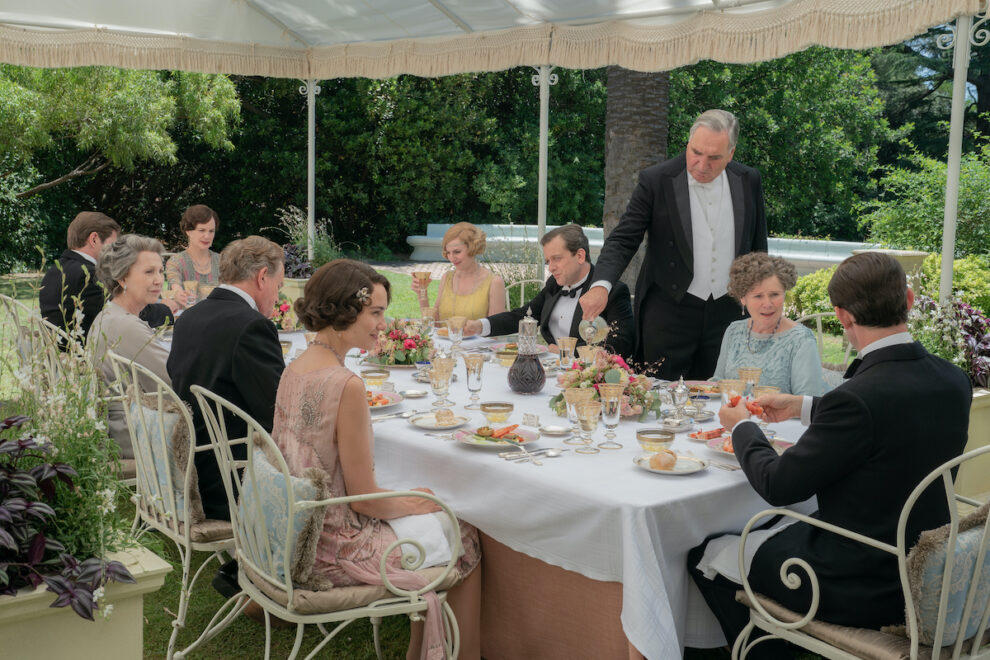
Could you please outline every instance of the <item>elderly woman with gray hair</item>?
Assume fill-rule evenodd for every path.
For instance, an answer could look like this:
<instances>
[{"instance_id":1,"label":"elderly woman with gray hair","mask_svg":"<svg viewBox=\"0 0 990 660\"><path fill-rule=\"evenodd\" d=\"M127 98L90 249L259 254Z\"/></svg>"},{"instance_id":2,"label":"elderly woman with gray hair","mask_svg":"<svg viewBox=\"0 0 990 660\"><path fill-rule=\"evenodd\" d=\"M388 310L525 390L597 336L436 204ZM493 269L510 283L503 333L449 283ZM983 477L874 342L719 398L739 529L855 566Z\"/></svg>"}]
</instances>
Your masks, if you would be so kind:
<instances>
[{"instance_id":1,"label":"elderly woman with gray hair","mask_svg":"<svg viewBox=\"0 0 990 660\"><path fill-rule=\"evenodd\" d=\"M168 350L155 340L155 333L151 326L139 316L147 306L157 301L161 293L164 280L164 269L161 255L165 249L157 239L126 233L102 248L97 267L97 276L109 294L109 299L91 326L88 341L100 365L103 378L108 382L115 380L111 361L103 359L108 349L133 360L150 370L167 383L171 383L166 367ZM125 477L134 455L122 405L114 401L109 408L109 422L110 434L120 447L121 459L125 461Z\"/></svg>"},{"instance_id":2,"label":"elderly woman with gray hair","mask_svg":"<svg viewBox=\"0 0 990 660\"><path fill-rule=\"evenodd\" d=\"M739 301L748 317L730 324L723 337L715 372L713 379L738 378L738 369L742 367L757 367L762 369L759 385L778 386L782 393L819 396L830 390L823 379L822 367L813 333L807 328L784 316L785 293L795 285L797 278L796 268L787 260L760 252L754 252L736 258L732 263L729 274L728 293Z\"/></svg>"}]
</instances>

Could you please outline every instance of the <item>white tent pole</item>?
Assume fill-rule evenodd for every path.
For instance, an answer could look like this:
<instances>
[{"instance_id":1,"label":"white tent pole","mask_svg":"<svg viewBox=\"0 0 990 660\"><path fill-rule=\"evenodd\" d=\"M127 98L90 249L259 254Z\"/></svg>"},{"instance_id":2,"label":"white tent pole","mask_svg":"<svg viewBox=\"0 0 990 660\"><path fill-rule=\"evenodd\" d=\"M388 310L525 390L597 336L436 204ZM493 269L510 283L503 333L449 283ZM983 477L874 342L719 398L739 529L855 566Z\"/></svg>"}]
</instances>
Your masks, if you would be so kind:
<instances>
[{"instance_id":1,"label":"white tent pole","mask_svg":"<svg viewBox=\"0 0 990 660\"><path fill-rule=\"evenodd\" d=\"M556 84L559 76L550 73L552 68L548 65L536 66L537 74L532 77L532 83L539 86L540 117L539 122L539 155L538 178L538 238L542 238L545 232L546 222L547 189L548 149L548 125L550 86Z\"/></svg>"},{"instance_id":2,"label":"white tent pole","mask_svg":"<svg viewBox=\"0 0 990 660\"><path fill-rule=\"evenodd\" d=\"M961 157L967 77L970 55L970 31L972 23L972 16L960 16L957 20L955 29L953 61L954 73L947 168L947 176L943 226L942 259L940 275L939 300L944 303L948 300L952 292L952 281L961 163Z\"/></svg>"},{"instance_id":3,"label":"white tent pole","mask_svg":"<svg viewBox=\"0 0 990 660\"><path fill-rule=\"evenodd\" d=\"M307 256L310 261L314 256L315 232L315 209L316 205L315 182L315 131L316 115L315 96L320 93L320 88L314 79L307 79L299 91L307 95L308 123L307 150L307 191L308 195L307 208Z\"/></svg>"}]
</instances>

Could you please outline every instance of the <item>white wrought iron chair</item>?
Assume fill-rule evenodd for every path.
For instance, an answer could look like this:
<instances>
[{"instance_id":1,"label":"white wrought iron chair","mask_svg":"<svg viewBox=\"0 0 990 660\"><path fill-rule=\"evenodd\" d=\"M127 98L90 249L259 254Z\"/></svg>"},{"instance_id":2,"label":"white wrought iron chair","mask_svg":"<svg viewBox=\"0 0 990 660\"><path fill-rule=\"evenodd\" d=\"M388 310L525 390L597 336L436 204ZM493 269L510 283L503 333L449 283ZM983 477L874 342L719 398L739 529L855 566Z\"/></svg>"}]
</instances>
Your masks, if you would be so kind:
<instances>
[{"instance_id":1,"label":"white wrought iron chair","mask_svg":"<svg viewBox=\"0 0 990 660\"><path fill-rule=\"evenodd\" d=\"M515 289L518 293L519 302L517 306L523 305L540 291L545 284L545 280L531 279L521 279L506 284L505 291L506 309L513 309L511 301L511 292Z\"/></svg>"},{"instance_id":2,"label":"white wrought iron chair","mask_svg":"<svg viewBox=\"0 0 990 660\"><path fill-rule=\"evenodd\" d=\"M215 558L220 565L233 553L234 542L231 524L226 521L204 519L198 492L194 459L196 452L213 452L209 445L196 446L194 428L189 410L170 386L145 367L109 350L106 358L111 360L118 383L125 395L124 411L134 450L136 470L134 501L136 509L135 526L158 531L176 545L182 568L179 602L166 654L169 659L182 656L175 648L179 633L185 626L191 592L200 576ZM207 552L211 554L190 579L191 557L193 552ZM195 641L186 651L193 649L205 639Z\"/></svg>"},{"instance_id":3,"label":"white wrought iron chair","mask_svg":"<svg viewBox=\"0 0 990 660\"><path fill-rule=\"evenodd\" d=\"M938 648L943 658L990 659L990 635L987 630L990 613L990 566L986 566L990 523L982 503L955 492L952 471L963 463L990 452L990 446L984 446L948 461L931 472L909 495L900 514L894 546L786 509L769 509L755 515L744 528L740 542L739 559L744 591L739 591L736 597L750 608L750 621L734 642L732 659L744 658L752 647L768 639L779 638L826 657L852 660L860 658L931 658L933 648ZM796 613L756 593L745 576L744 549L749 532L765 518L776 515L788 516L892 554L897 557L901 585L905 599L907 638L879 631L846 627L815 620L819 599L819 580L812 568L802 559L794 558L783 564L780 578L791 588L798 589L803 579L808 579L812 595L810 610L806 613ZM930 485L940 483L950 512L950 523L935 532L922 534L926 553L944 552L944 567L933 560L922 570L916 557L909 558L906 535L908 518L917 500ZM960 518L959 505L978 508L966 518ZM925 575L924 585L909 579L911 573ZM920 595L920 603L912 597L912 585ZM919 642L923 637L930 640L929 646ZM794 567L801 567L803 576L794 571ZM754 639L756 631L764 634Z\"/></svg>"},{"instance_id":4,"label":"white wrought iron chair","mask_svg":"<svg viewBox=\"0 0 990 660\"><path fill-rule=\"evenodd\" d=\"M13 324L16 331L15 349L22 370L34 372L47 379L57 379L61 377L63 362L67 357L83 358L84 352L78 341L72 341L68 334L45 320L36 312L11 297L0 294L0 304L6 316ZM60 347L68 347L68 355Z\"/></svg>"},{"instance_id":5,"label":"white wrought iron chair","mask_svg":"<svg viewBox=\"0 0 990 660\"><path fill-rule=\"evenodd\" d=\"M202 411L229 500L240 504L231 508L239 584L243 592L230 600L241 599L235 609L244 605L248 596L265 610L266 626L266 660L269 656L271 633L270 615L297 624L295 642L289 658L295 658L301 646L306 624L316 624L324 637L306 658L314 658L338 633L355 620L368 617L372 623L376 656L381 659L379 625L382 617L403 614L420 621L427 607L424 594L434 590L440 598L448 657L456 658L459 650L459 632L454 613L446 601L446 590L456 584L458 576L454 568L461 549L457 520L452 511L437 497L418 491L395 491L315 500L302 498L285 461L271 437L250 415L223 398L195 384L191 389ZM454 531L450 538L452 557L447 564L418 571L428 583L416 591L403 589L391 582L385 570L386 558L401 546L416 548L415 554L403 554L402 568L413 571L422 565L425 554L423 546L415 540L401 538L388 547L378 569L384 584L333 588L325 591L310 591L297 587L293 578L293 557L302 541L296 530L300 518L312 516L322 528L324 507L348 506L353 502L410 496L427 498L445 510ZM262 483L272 471L280 478L279 511L273 514L271 491L262 492ZM247 437L232 439L227 435L227 417L243 421L247 429ZM247 450L247 460L234 460L232 447L243 444ZM322 624L337 624L329 632ZM279 543L275 536L281 536L284 544ZM268 504L268 514L262 504Z\"/></svg>"},{"instance_id":6,"label":"white wrought iron chair","mask_svg":"<svg viewBox=\"0 0 990 660\"><path fill-rule=\"evenodd\" d=\"M834 312L822 312L803 316L794 321L810 328L815 334L822 370L823 379L828 386L835 387L842 383L844 373L851 359L853 347L844 334L842 336L842 344L844 352L842 361L837 363L826 362L824 357L825 345L825 337L830 335L825 329L825 320L837 318Z\"/></svg>"}]
</instances>

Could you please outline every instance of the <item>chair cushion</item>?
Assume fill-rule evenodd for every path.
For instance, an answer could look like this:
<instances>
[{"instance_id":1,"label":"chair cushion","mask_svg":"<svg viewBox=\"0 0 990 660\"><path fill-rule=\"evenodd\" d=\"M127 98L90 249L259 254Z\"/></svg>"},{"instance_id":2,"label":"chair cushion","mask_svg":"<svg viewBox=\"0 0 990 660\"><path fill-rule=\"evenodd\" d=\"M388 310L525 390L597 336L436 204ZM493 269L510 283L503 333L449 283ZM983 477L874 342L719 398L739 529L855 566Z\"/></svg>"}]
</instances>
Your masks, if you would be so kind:
<instances>
[{"instance_id":1,"label":"chair cushion","mask_svg":"<svg viewBox=\"0 0 990 660\"><path fill-rule=\"evenodd\" d=\"M990 502L961 519L957 536L950 582L942 646L953 645L960 633L967 639L975 634L990 596L990 551L984 556L972 612L968 620L962 621L963 612L976 566ZM911 594L918 616L919 642L930 645L934 641L950 525L948 524L936 529L923 532L907 557L907 573Z\"/></svg>"},{"instance_id":2,"label":"chair cushion","mask_svg":"<svg viewBox=\"0 0 990 660\"><path fill-rule=\"evenodd\" d=\"M379 599L395 597L384 585L358 585L354 586L336 586L319 590L293 589L293 608L297 614L313 614L333 612L365 606ZM249 580L263 593L283 607L287 606L288 600L286 591L264 579L248 566L241 565ZM455 567L436 589L439 593L451 588L460 582L462 577ZM445 565L415 571L430 583L446 569Z\"/></svg>"},{"instance_id":3,"label":"chair cushion","mask_svg":"<svg viewBox=\"0 0 990 660\"><path fill-rule=\"evenodd\" d=\"M910 656L910 641L903 637L884 633L876 630L853 628L813 620L797 631L827 643L865 660L908 660ZM759 594L755 594L757 599L770 615L779 620L792 623L800 619L800 615L782 606L775 601ZM751 609L752 604L745 592L741 590L736 593L736 600ZM924 657L930 657L930 653Z\"/></svg>"},{"instance_id":4,"label":"chair cushion","mask_svg":"<svg viewBox=\"0 0 990 660\"><path fill-rule=\"evenodd\" d=\"M250 522L261 516L270 546L274 554L273 573L278 580L285 581L283 556L290 538L294 542L290 566L291 578L295 584L308 585L326 509L325 506L298 512L293 521L290 537L287 536L289 516L289 493L285 473L275 466L280 462L269 458L261 447L255 447L252 461L253 472L248 468L244 469L239 506L239 515L249 528L254 525ZM289 476L295 501L320 500L329 498L329 478L323 470L313 467L305 469L303 477ZM251 556L255 549L243 547L239 549L259 566L269 566L266 556Z\"/></svg>"},{"instance_id":5,"label":"chair cushion","mask_svg":"<svg viewBox=\"0 0 990 660\"><path fill-rule=\"evenodd\" d=\"M174 494L177 510L175 514L177 521L184 523L186 515L185 471L192 442L190 432L176 404L168 398L163 399L162 424L158 423L157 396L143 394L141 406L131 398L130 413L134 426L134 452L141 452L142 463L153 466L158 487L164 494L171 488ZM199 492L197 475L194 464L189 463L190 477L188 512L189 522L194 525L203 521L205 516ZM167 463L173 482L168 484ZM160 435L164 429L164 445ZM146 431L150 437L144 438Z\"/></svg>"}]
</instances>

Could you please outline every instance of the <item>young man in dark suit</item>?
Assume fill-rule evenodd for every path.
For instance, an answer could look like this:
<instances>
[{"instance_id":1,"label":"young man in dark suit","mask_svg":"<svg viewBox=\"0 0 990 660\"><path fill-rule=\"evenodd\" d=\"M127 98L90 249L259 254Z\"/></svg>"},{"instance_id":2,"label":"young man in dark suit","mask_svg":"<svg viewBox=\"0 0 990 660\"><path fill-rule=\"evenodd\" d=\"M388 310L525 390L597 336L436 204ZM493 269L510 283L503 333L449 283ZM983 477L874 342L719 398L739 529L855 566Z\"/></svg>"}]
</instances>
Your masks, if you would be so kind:
<instances>
[{"instance_id":1,"label":"young man in dark suit","mask_svg":"<svg viewBox=\"0 0 990 660\"><path fill-rule=\"evenodd\" d=\"M858 355L846 373L847 381L821 398L778 394L758 398L770 422L799 417L809 427L796 444L778 456L744 406L720 409L720 422L731 431L734 451L753 488L773 506L787 506L817 495L818 519L893 545L902 506L913 488L936 467L963 452L967 439L972 392L968 378L957 366L930 354L908 334L906 320L914 298L900 265L887 254L871 252L853 256L840 264L829 285L829 295L838 318ZM841 625L872 628L904 622L904 604L895 556L798 521L765 541L757 550L748 573L753 589L802 614L810 609L810 590L806 578L798 590L790 590L780 581L779 568L791 556L807 560L819 577L821 599L816 618ZM723 628L730 645L748 621L748 610L733 600L739 586L716 574L714 580L703 576L706 543L689 553L689 570ZM907 543L912 545L920 533L949 521L944 499L931 489L921 497L908 524Z\"/></svg>"},{"instance_id":2,"label":"young man in dark suit","mask_svg":"<svg viewBox=\"0 0 990 660\"><path fill-rule=\"evenodd\" d=\"M585 319L592 318L605 308L610 287L615 286L645 237L649 236L646 254L636 282L635 312L638 334L634 358L651 363L663 359L657 374L663 378L706 379L714 373L723 335L730 322L739 318L739 305L727 292L729 266L735 257L754 251L767 251L767 230L760 172L732 160L739 131L737 119L724 110L709 110L698 117L692 127L685 154L640 171L638 184L618 225L609 233L599 257L594 283L581 299Z\"/></svg>"},{"instance_id":3,"label":"young man in dark suit","mask_svg":"<svg viewBox=\"0 0 990 660\"><path fill-rule=\"evenodd\" d=\"M167 367L174 388L178 395L192 407L197 445L209 444L209 438L200 410L190 391L191 385L199 385L225 398L247 412L269 431L272 427L276 394L284 363L276 329L270 320L284 276L284 252L277 244L258 236L251 236L231 243L220 253L220 285L205 299L183 312L176 321ZM200 492L206 518L230 520L228 503L216 460L212 452L198 452L195 458ZM232 438L246 433L245 424L228 417L227 428ZM235 459L246 459L245 446L234 447Z\"/></svg>"},{"instance_id":4,"label":"young man in dark suit","mask_svg":"<svg viewBox=\"0 0 990 660\"><path fill-rule=\"evenodd\" d=\"M71 223L67 231L67 249L43 277L39 294L39 306L42 317L56 327L71 332L75 327L76 301L80 303L82 315L78 325L83 337L87 336L92 321L103 308L106 294L95 275L98 256L104 244L114 242L122 229L117 222L103 213L95 212L80 212Z\"/></svg>"},{"instance_id":5,"label":"young man in dark suit","mask_svg":"<svg viewBox=\"0 0 990 660\"><path fill-rule=\"evenodd\" d=\"M581 227L575 224L568 224L546 233L540 240L550 275L542 290L531 300L515 309L481 319L469 321L465 327L465 335L502 335L517 332L519 320L525 317L528 309L539 322L541 334L548 345L553 346L559 337L577 337L579 346L586 344L577 331L583 313L578 297L588 289L593 280L594 268L589 259L589 242ZM601 316L610 325L610 332L603 345L607 349L626 358L630 357L635 339L635 329L628 287L620 282L611 291Z\"/></svg>"}]
</instances>

